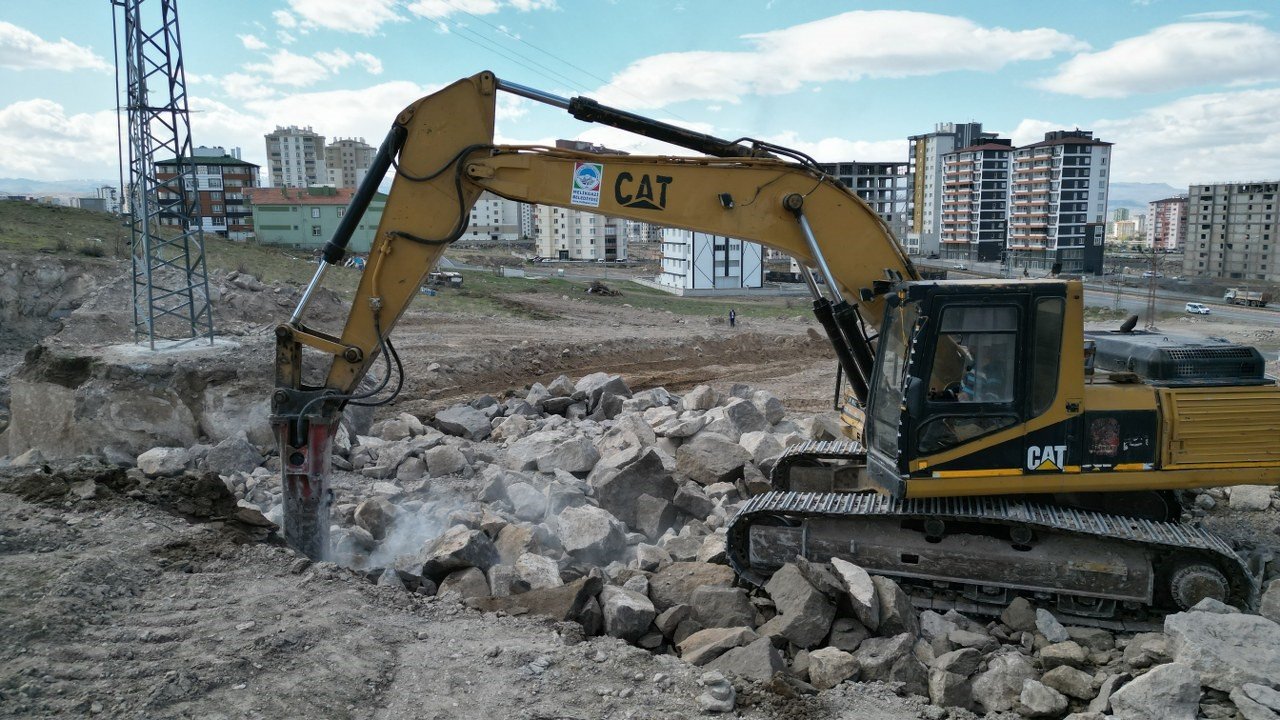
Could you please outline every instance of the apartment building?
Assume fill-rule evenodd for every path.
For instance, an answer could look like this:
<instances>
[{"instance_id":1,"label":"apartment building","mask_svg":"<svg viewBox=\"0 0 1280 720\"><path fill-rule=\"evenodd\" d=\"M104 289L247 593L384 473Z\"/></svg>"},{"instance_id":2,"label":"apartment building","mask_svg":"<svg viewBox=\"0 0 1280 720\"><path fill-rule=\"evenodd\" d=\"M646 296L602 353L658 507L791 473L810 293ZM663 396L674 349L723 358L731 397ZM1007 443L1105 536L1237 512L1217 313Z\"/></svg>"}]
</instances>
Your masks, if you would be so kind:
<instances>
[{"instance_id":1,"label":"apartment building","mask_svg":"<svg viewBox=\"0 0 1280 720\"><path fill-rule=\"evenodd\" d=\"M979 145L996 138L996 133L983 133L981 123L937 123L934 132L909 137L908 170L910 189L908 201L911 216L906 228L904 244L909 254L930 256L940 253L942 209L943 160L945 155L959 148Z\"/></svg>"},{"instance_id":2,"label":"apartment building","mask_svg":"<svg viewBox=\"0 0 1280 720\"><path fill-rule=\"evenodd\" d=\"M1182 241L1186 233L1188 199L1185 195L1157 200L1149 203L1145 236L1145 247L1169 251L1180 250Z\"/></svg>"},{"instance_id":3,"label":"apartment building","mask_svg":"<svg viewBox=\"0 0 1280 720\"><path fill-rule=\"evenodd\" d=\"M522 223L523 203L500 197L486 191L482 193L471 210L467 229L458 241L483 244L498 243L511 243L519 241L522 236Z\"/></svg>"},{"instance_id":4,"label":"apartment building","mask_svg":"<svg viewBox=\"0 0 1280 720\"><path fill-rule=\"evenodd\" d=\"M662 230L662 242L661 271L656 279L658 284L681 290L737 290L762 287L763 277L762 246L756 243L684 229L667 228Z\"/></svg>"},{"instance_id":5,"label":"apartment building","mask_svg":"<svg viewBox=\"0 0 1280 720\"><path fill-rule=\"evenodd\" d=\"M272 187L284 187L303 188L329 183L325 161L325 137L313 131L311 127L301 128L294 126L285 127L277 126L273 132L265 135L266 150Z\"/></svg>"},{"instance_id":6,"label":"apartment building","mask_svg":"<svg viewBox=\"0 0 1280 720\"><path fill-rule=\"evenodd\" d=\"M221 147L198 147L193 152L193 157L183 160L195 166L195 186L186 189L196 192L196 210L203 232L235 240L248 240L255 236L251 209L246 204L246 191L257 186L259 166L240 159L238 148L228 153ZM162 182L178 175L178 159L171 159L156 162L157 178ZM164 205L174 206L180 201L179 194L161 190L159 200ZM159 216L162 225L176 225L180 223L179 213L167 213L162 211Z\"/></svg>"},{"instance_id":7,"label":"apartment building","mask_svg":"<svg viewBox=\"0 0 1280 720\"><path fill-rule=\"evenodd\" d=\"M376 149L365 142L363 138L339 138L323 146L326 183L337 188L357 188L370 168Z\"/></svg>"},{"instance_id":8,"label":"apartment building","mask_svg":"<svg viewBox=\"0 0 1280 720\"><path fill-rule=\"evenodd\" d=\"M910 226L911 214L911 180L908 163L900 162L851 162L820 163L821 170L836 178L846 187L852 190L881 217L897 237L904 238Z\"/></svg>"},{"instance_id":9,"label":"apartment building","mask_svg":"<svg viewBox=\"0 0 1280 720\"><path fill-rule=\"evenodd\" d=\"M266 245L274 245L316 250L321 249L333 235L344 216L355 190L318 186L309 188L259 188L248 191L246 195L254 220L258 243ZM347 247L350 252L367 253L370 249L388 197L382 193L376 193L354 231Z\"/></svg>"},{"instance_id":10,"label":"apartment building","mask_svg":"<svg viewBox=\"0 0 1280 720\"><path fill-rule=\"evenodd\" d=\"M1048 271L1058 262L1065 273L1102 273L1111 144L1094 138L1091 131L1066 130L1047 132L1043 141L1015 149L1013 155L1008 247L1012 267Z\"/></svg>"},{"instance_id":11,"label":"apartment building","mask_svg":"<svg viewBox=\"0 0 1280 720\"><path fill-rule=\"evenodd\" d=\"M940 257L947 260L993 262L1001 261L1006 246L1011 157L1013 150L1010 140L990 139L982 144L958 149L943 156L942 206L940 242Z\"/></svg>"},{"instance_id":12,"label":"apartment building","mask_svg":"<svg viewBox=\"0 0 1280 720\"><path fill-rule=\"evenodd\" d=\"M1274 181L1195 185L1189 186L1183 242L1183 274L1225 279L1280 282L1280 252L1277 248L1280 226L1277 220L1277 191L1280 184Z\"/></svg>"},{"instance_id":13,"label":"apartment building","mask_svg":"<svg viewBox=\"0 0 1280 720\"><path fill-rule=\"evenodd\" d=\"M536 209L537 239L536 245L538 257L565 260L611 261L627 259L627 239L622 220L579 210L539 205Z\"/></svg>"}]
</instances>

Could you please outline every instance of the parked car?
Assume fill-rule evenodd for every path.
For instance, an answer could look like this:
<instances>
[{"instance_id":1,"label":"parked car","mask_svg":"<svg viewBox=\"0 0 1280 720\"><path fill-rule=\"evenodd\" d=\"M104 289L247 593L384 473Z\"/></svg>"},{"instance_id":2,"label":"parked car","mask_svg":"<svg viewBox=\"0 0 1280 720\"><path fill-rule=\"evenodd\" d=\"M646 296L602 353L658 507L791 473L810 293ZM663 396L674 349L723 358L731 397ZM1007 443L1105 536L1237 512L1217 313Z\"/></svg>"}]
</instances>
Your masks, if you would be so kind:
<instances>
[{"instance_id":1,"label":"parked car","mask_svg":"<svg viewBox=\"0 0 1280 720\"><path fill-rule=\"evenodd\" d=\"M967 265L960 263L952 265L952 269L961 270L967 270Z\"/></svg>"},{"instance_id":2,"label":"parked car","mask_svg":"<svg viewBox=\"0 0 1280 720\"><path fill-rule=\"evenodd\" d=\"M1185 313L1205 315L1211 314L1210 308L1204 304L1192 302L1188 302L1185 306Z\"/></svg>"}]
</instances>

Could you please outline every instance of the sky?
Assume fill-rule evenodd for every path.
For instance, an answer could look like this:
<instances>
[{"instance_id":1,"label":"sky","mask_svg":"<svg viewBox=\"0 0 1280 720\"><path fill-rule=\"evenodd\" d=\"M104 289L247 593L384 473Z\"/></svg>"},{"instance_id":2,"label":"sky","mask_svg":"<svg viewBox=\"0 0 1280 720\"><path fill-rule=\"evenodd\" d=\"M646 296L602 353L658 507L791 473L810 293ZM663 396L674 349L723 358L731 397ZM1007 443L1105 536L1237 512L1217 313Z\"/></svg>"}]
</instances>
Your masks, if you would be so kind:
<instances>
[{"instance_id":1,"label":"sky","mask_svg":"<svg viewBox=\"0 0 1280 720\"><path fill-rule=\"evenodd\" d=\"M500 78L566 97L583 94L603 103L726 138L754 137L796 148L822 161L906 161L908 136L931 132L939 122L977 122L1020 145L1036 141L1052 129L1083 129L1113 144L1113 182L1188 184L1280 178L1280 4L1270 0L1080 0L1070 3L1016 0L836 2L815 0L178 0L194 144L242 148L243 158L266 167L264 135L278 126L308 126L329 138L362 137L376 146L401 108L453 81L489 69ZM112 11L108 0L0 0L0 176L47 180L119 177ZM574 137L637 153L688 153L613 129L583 124L555 108L504 94L498 108L498 142L544 144ZM143 4L157 15L159 0Z\"/></svg>"}]
</instances>

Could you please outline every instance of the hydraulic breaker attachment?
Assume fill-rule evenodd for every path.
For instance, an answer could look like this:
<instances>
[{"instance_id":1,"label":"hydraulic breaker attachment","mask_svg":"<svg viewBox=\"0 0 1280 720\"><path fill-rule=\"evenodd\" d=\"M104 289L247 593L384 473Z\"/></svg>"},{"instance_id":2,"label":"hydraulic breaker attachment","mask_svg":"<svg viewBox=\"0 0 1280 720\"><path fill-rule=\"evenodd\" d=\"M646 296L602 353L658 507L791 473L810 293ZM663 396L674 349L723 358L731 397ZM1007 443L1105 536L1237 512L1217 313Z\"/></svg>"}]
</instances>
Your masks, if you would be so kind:
<instances>
[{"instance_id":1,"label":"hydraulic breaker attachment","mask_svg":"<svg viewBox=\"0 0 1280 720\"><path fill-rule=\"evenodd\" d=\"M287 543L313 560L325 560L329 553L330 508L334 497L328 483L331 470L331 446L337 426L337 416L328 421L319 417L297 418L276 416L274 427L279 445L284 451L281 458L283 498L284 536Z\"/></svg>"}]
</instances>

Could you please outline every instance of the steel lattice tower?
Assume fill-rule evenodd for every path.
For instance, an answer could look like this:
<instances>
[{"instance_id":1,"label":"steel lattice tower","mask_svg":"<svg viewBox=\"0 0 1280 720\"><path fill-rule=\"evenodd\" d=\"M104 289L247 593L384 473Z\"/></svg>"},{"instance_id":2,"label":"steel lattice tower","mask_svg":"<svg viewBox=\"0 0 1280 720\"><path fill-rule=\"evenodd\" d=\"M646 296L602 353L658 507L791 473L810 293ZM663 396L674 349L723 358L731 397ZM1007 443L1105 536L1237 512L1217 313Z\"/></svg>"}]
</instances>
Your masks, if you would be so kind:
<instances>
[{"instance_id":1,"label":"steel lattice tower","mask_svg":"<svg viewBox=\"0 0 1280 720\"><path fill-rule=\"evenodd\" d=\"M176 0L112 0L113 20L123 17L123 63L128 90L123 108L127 111L129 180L126 192L130 207L134 335L135 343L145 338L154 351L157 339L186 342L206 335L213 342L213 327L202 231L198 215L198 189L192 150L187 93L181 47ZM159 178L155 162L176 158L173 177ZM115 69L120 76L122 57L117 52ZM143 5L153 9L144 19Z\"/></svg>"}]
</instances>

